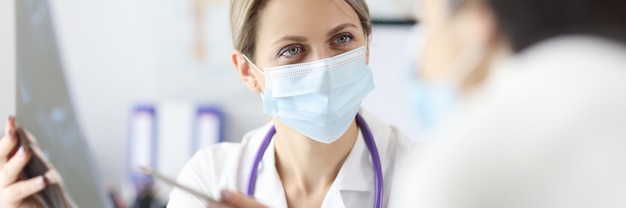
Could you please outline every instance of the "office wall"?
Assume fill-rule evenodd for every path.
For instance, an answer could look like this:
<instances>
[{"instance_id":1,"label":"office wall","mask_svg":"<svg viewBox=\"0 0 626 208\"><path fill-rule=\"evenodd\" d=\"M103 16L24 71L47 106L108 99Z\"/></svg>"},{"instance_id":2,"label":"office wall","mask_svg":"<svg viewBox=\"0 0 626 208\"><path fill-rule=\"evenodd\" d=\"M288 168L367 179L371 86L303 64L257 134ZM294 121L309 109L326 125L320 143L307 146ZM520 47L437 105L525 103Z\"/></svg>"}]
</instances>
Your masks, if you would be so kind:
<instances>
[{"instance_id":1,"label":"office wall","mask_svg":"<svg viewBox=\"0 0 626 208\"><path fill-rule=\"evenodd\" d=\"M14 22L15 24L14 13L14 1L0 1L0 118L3 129L6 117L7 115L14 114L15 110L15 36L14 38L15 31Z\"/></svg>"},{"instance_id":2,"label":"office wall","mask_svg":"<svg viewBox=\"0 0 626 208\"><path fill-rule=\"evenodd\" d=\"M231 141L239 141L245 132L266 122L260 115L261 105L258 95L248 91L240 81L229 61L230 48L229 35L226 21L221 25L212 25L207 29L221 33L211 32L209 41L227 46L224 50L208 51L214 55L210 63L197 63L189 59L191 46L188 41L191 28L190 1L114 0L103 1L65 0L53 0L57 31L66 69L66 73L79 120L105 178L117 184L127 182L127 150L130 114L133 107L140 104L153 104L158 107L169 106L173 103L184 103L192 107L196 104L215 105L223 109L226 120L225 138ZM214 12L210 18L225 18L227 14ZM175 176L179 170L167 171L171 176ZM174 140L180 140L189 138L164 138ZM170 126L170 128L191 128L187 127ZM189 144L185 142L175 143L180 145ZM179 146L173 148L184 149Z\"/></svg>"},{"instance_id":3,"label":"office wall","mask_svg":"<svg viewBox=\"0 0 626 208\"><path fill-rule=\"evenodd\" d=\"M415 38L414 26L410 25L375 25L373 29L370 57L370 66L373 72L376 87L367 98L363 102L363 108L370 111L387 123L398 127L401 131L414 140L422 140L415 117L414 109L410 106L409 97L410 92L408 85L411 80L411 77L414 73L410 70L415 70L414 65L410 64L410 60L415 58L412 52L416 49L411 46Z\"/></svg>"},{"instance_id":4,"label":"office wall","mask_svg":"<svg viewBox=\"0 0 626 208\"><path fill-rule=\"evenodd\" d=\"M155 67L153 51L154 44L151 39L148 21L142 14L143 6L148 5L150 1L134 1L112 0L104 1L52 0L51 6L63 63L65 67L65 73L78 120L93 152L104 179L119 184L126 181L126 166L129 113L133 105L138 102L152 102L156 99L155 82L153 71Z\"/></svg>"}]
</instances>

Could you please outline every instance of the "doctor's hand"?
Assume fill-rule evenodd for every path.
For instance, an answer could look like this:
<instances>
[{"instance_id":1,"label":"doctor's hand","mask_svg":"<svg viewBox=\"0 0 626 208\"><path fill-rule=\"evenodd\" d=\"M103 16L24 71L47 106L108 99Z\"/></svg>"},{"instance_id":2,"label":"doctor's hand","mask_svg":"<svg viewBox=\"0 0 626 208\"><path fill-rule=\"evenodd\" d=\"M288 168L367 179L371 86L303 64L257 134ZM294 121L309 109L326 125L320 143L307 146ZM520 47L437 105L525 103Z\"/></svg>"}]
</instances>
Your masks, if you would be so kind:
<instances>
[{"instance_id":1,"label":"doctor's hand","mask_svg":"<svg viewBox=\"0 0 626 208\"><path fill-rule=\"evenodd\" d=\"M246 196L245 195L238 192L223 190L221 193L221 199L220 203L224 204L217 207L222 208L256 208L266 208L268 207L258 202L253 198Z\"/></svg>"},{"instance_id":2,"label":"doctor's hand","mask_svg":"<svg viewBox=\"0 0 626 208\"><path fill-rule=\"evenodd\" d=\"M5 134L0 140L0 207L8 208L19 207L37 207L42 204L30 196L31 196L42 190L46 187L48 181L42 176L38 176L30 179L20 180L20 175L23 169L30 159L32 154L28 150L28 148L17 148L18 144L19 144L17 136L15 121L13 117L10 116L5 127Z\"/></svg>"}]
</instances>

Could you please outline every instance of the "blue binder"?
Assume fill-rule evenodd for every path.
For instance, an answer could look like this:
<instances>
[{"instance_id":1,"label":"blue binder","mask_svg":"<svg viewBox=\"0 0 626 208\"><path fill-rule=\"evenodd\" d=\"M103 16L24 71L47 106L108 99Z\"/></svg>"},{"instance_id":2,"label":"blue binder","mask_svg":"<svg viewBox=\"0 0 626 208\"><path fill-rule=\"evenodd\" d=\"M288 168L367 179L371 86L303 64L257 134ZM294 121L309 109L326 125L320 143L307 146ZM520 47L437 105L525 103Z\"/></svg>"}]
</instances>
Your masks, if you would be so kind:
<instances>
[{"instance_id":1,"label":"blue binder","mask_svg":"<svg viewBox=\"0 0 626 208\"><path fill-rule=\"evenodd\" d=\"M138 187L143 187L147 185L151 185L153 183L153 179L149 176L147 176L138 171L138 165L148 166L156 169L157 161L157 128L156 111L154 106L142 105L144 106L137 106L132 113L130 120L128 158L128 168L131 181Z\"/></svg>"},{"instance_id":2,"label":"blue binder","mask_svg":"<svg viewBox=\"0 0 626 208\"><path fill-rule=\"evenodd\" d=\"M214 106L201 106L197 108L194 124L192 145L191 149L193 153L203 148L223 141L224 137L224 121L224 117L222 111L218 108Z\"/></svg>"}]
</instances>

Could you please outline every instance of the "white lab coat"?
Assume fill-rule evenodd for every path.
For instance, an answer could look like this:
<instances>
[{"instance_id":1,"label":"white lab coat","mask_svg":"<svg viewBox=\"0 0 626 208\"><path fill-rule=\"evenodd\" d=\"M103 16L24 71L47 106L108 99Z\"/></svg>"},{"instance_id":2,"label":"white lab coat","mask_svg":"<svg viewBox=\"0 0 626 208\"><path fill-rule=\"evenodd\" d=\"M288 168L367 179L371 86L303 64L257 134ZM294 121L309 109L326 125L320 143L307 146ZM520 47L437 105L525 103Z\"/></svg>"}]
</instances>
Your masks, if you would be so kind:
<instances>
[{"instance_id":1,"label":"white lab coat","mask_svg":"<svg viewBox=\"0 0 626 208\"><path fill-rule=\"evenodd\" d=\"M496 70L484 87L478 91L466 112L466 119L460 123L461 128L448 130L452 133L442 138L443 142L427 153L421 164L416 164L407 178L396 188L401 190L392 207L465 208L516 207L551 208L602 207L626 207L626 46L617 43L587 36L569 36L545 41L513 57Z\"/></svg>"},{"instance_id":2,"label":"white lab coat","mask_svg":"<svg viewBox=\"0 0 626 208\"><path fill-rule=\"evenodd\" d=\"M272 124L271 122L266 125L245 135L241 143L222 143L203 149L196 153L194 157L188 161L178 177L178 182L195 189L212 197L219 199L220 191L224 189L234 190L245 193L247 187L249 174L255 155L261 143ZM372 207L374 199L374 174L369 152L360 132L357 140L325 197L322 207L336 208L345 207ZM362 115L370 127L378 149L380 156L384 178L384 205L386 206L393 177L396 168L403 160L411 149L417 145L407 138L396 129L383 123L368 113L362 111ZM275 167L274 146L273 141L265 152L259 168L254 197L262 203L270 207L287 207L283 187ZM168 207L207 207L206 203L191 195L179 189L175 189L171 192Z\"/></svg>"}]
</instances>

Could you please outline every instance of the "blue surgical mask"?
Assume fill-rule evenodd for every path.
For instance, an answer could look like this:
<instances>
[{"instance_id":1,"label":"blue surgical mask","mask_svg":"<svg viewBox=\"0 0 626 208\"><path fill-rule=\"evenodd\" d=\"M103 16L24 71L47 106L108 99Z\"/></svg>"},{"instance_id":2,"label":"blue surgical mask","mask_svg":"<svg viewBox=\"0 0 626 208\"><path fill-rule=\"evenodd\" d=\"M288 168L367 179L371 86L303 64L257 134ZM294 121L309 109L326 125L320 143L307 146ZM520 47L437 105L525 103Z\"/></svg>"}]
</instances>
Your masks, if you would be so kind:
<instances>
[{"instance_id":1,"label":"blue surgical mask","mask_svg":"<svg viewBox=\"0 0 626 208\"><path fill-rule=\"evenodd\" d=\"M340 138L353 122L363 100L374 88L372 72L366 62L366 49L364 46L333 57L306 63L272 67L262 70L253 63L244 55L245 59L257 70L264 75L266 85L262 95L264 106L264 114L272 115L281 122L310 138L321 143L331 143Z\"/></svg>"},{"instance_id":2,"label":"blue surgical mask","mask_svg":"<svg viewBox=\"0 0 626 208\"><path fill-rule=\"evenodd\" d=\"M409 80L409 101L413 107L413 112L418 121L419 126L421 131L428 135L433 133L444 123L448 120L450 116L454 113L456 108L459 103L459 93L455 85L437 84L428 84L423 82L415 76L414 68L412 68Z\"/></svg>"},{"instance_id":3,"label":"blue surgical mask","mask_svg":"<svg viewBox=\"0 0 626 208\"><path fill-rule=\"evenodd\" d=\"M427 82L417 75L417 60L411 63L411 71L409 83L410 93L410 101L415 110L416 116L422 131L428 134L436 134L443 124L450 122L452 118L459 116L462 105L462 84L479 64L481 59L485 52L479 43L475 43L463 47L454 59L449 62L447 66L441 70L453 73L445 79L441 80ZM423 50L426 42L424 28L416 31L419 35L417 41L412 44L417 47L412 48L413 52L416 52L415 57L422 57Z\"/></svg>"}]
</instances>

